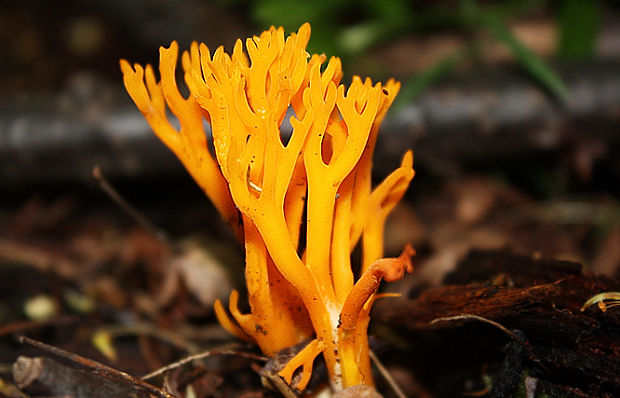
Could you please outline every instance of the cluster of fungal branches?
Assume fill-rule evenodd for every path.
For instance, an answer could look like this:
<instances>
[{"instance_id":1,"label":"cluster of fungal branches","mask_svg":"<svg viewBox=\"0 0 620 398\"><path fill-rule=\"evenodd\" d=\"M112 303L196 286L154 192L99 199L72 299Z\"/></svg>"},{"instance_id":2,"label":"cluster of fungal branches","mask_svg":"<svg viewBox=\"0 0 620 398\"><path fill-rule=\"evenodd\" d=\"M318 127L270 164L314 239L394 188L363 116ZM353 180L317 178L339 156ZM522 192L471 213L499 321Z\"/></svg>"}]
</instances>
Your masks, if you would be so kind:
<instances>
[{"instance_id":1,"label":"cluster of fungal branches","mask_svg":"<svg viewBox=\"0 0 620 398\"><path fill-rule=\"evenodd\" d=\"M342 73L340 59L306 53L311 27L306 24L285 39L283 28L272 28L244 42L238 39L230 56L221 46L212 54L206 45L194 43L181 57L185 83L191 92L187 98L180 94L175 76L178 59L178 45L174 41L169 48L160 48L159 81L151 65L144 67L121 61L125 85L130 95L158 137L173 151L231 226L245 246L245 272L250 312L244 315L238 308L238 291L230 293L229 316L219 300L214 310L223 327L240 338L258 344L263 352L270 356L305 341L310 341L279 373L289 384L295 371L302 368L297 388L302 391L309 381L315 356L323 353L334 391L358 384L372 384L367 333L369 314L381 280L393 281L412 271L413 248L407 246L399 258L383 258L383 230L386 217L404 194L414 174L412 153L408 150L397 169L373 189L371 182L372 158L379 126L401 85L393 80L380 84L354 77L348 88L341 84ZM284 143L279 130L290 107L295 112L291 119L292 133ZM362 264L353 266L350 254L359 244L362 250ZM214 153L210 152L203 123L205 119L211 125ZM167 108L178 118L181 128L174 128L167 115Z\"/></svg>"}]
</instances>

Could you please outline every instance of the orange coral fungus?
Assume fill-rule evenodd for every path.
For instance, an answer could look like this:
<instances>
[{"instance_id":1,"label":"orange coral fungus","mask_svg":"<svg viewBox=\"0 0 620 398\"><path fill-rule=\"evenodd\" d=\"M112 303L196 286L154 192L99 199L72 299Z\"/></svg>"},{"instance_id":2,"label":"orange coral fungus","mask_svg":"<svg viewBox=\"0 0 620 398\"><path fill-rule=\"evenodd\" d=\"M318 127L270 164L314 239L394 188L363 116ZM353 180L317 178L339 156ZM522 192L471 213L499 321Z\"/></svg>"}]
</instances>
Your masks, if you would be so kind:
<instances>
[{"instance_id":1,"label":"orange coral fungus","mask_svg":"<svg viewBox=\"0 0 620 398\"><path fill-rule=\"evenodd\" d=\"M412 152L406 153L399 168L373 190L371 186L372 157L380 124L399 89L400 84L391 80L384 85L355 77L347 90L340 82L342 75L340 59L333 57L322 67L327 57L320 55L309 56L305 49L310 35L310 25L305 25L285 39L283 28L273 28L245 41L238 40L230 56L220 47L212 55L206 45L194 43L182 56L183 76L191 94L186 99L179 93L175 79L178 50L176 42L160 50L160 82L156 81L152 68L121 62L125 87L159 138L171 148L244 242L246 253L246 281L251 312L243 315L237 307L239 293L232 291L229 307L232 320L218 300L215 310L221 325L238 337L256 343L268 356L306 340L312 341L289 362L280 374L289 384L295 371L302 367L302 377L296 387L302 391L308 382L315 357L323 353L334 391L358 384L372 384L367 335L369 313L381 280L393 281L412 271L411 256L415 253L409 245L398 258L383 258L383 228L386 217L403 195L414 175ZM363 255L361 273L356 282L351 262L351 253L361 239ZM280 128L286 113L291 107L295 114L289 119L294 131L285 143L281 139ZM211 124L215 159L208 150L203 120ZM180 121L180 130L175 129L166 116L166 105Z\"/></svg>"}]
</instances>

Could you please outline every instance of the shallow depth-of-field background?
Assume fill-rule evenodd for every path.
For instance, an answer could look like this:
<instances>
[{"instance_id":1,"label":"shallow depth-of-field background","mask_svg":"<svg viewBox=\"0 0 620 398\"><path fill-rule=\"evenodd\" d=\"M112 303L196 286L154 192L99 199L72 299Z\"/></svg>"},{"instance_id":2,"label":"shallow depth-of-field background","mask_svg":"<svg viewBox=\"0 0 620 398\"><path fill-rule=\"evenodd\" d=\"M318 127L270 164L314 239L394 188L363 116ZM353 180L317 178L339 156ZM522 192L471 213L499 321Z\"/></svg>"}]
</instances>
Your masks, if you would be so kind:
<instances>
[{"instance_id":1,"label":"shallow depth-of-field background","mask_svg":"<svg viewBox=\"0 0 620 398\"><path fill-rule=\"evenodd\" d=\"M291 32L308 20L312 26L309 51L342 57L346 83L356 74L379 81L394 77L404 85L380 132L374 168L377 182L396 167L406 148L414 150L416 175L407 194L386 223L386 255L397 255L407 242L417 248L414 273L386 289L404 294L398 306L387 300L375 309L370 331L374 350L407 397L500 396L619 396L620 392L620 308L578 310L591 289L620 290L620 6L615 1L475 1L335 0L329 1L239 0L48 1L27 0L0 5L0 397L55 396L46 389L17 391L11 369L18 356L45 356L50 354L16 341L23 334L139 376L188 355L210 349L259 354L257 350L235 340L219 327L212 313L212 303L235 287L243 291L243 255L231 232L173 155L156 139L124 90L117 60L157 64L158 48L176 39L183 50L194 40L230 50L237 37L246 38L276 24ZM509 330L532 341L533 349L514 354L523 341L481 321L428 329L428 313L448 285L498 289L523 289L547 283L565 289L550 301L524 289L523 311L502 317L508 298L502 296L502 306L476 313L506 323ZM181 397L267 397L281 394L262 387L259 372L264 362L241 355L215 355L158 379ZM161 234L145 229L109 198L91 173L97 165L105 177ZM521 319L545 313L559 299L562 315L536 326ZM386 398L397 394L379 374L377 388ZM546 332L576 327L579 335ZM441 316L461 313L451 305ZM526 312L542 302L541 313ZM320 363L315 384L321 383Z\"/></svg>"}]
</instances>

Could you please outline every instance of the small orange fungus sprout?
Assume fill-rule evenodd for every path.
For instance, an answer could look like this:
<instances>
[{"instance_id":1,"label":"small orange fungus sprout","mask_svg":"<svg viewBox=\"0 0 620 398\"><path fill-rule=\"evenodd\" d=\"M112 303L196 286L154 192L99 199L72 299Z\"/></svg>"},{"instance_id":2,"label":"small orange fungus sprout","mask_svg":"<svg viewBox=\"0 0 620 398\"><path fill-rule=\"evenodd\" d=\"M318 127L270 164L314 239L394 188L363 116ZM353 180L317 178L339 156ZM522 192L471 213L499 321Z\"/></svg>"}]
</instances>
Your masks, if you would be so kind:
<instances>
[{"instance_id":1,"label":"small orange fungus sprout","mask_svg":"<svg viewBox=\"0 0 620 398\"><path fill-rule=\"evenodd\" d=\"M272 28L244 42L238 39L230 56L221 46L212 54L205 44L193 43L181 58L185 81L190 93L187 99L179 93L175 77L178 53L177 42L160 49L159 82L150 64L146 68L121 61L124 82L128 92L158 137L173 151L231 226L245 246L245 271L250 312L244 315L238 308L238 291L230 293L229 316L220 302L216 302L215 311L222 326L239 338L258 344L263 352L270 356L304 341L311 341L279 373L290 384L296 369L301 368L301 378L295 387L302 391L310 380L314 358L322 353L327 364L332 388L336 391L358 384L372 385L367 330L372 303L383 295L375 294L382 279L393 282L412 270L411 258L415 251L408 245L398 258L383 258L383 228L386 217L404 194L414 174L411 150L405 154L399 167L373 190L371 184L372 157L380 125L401 84L391 80L384 85L355 77L348 89L340 83L342 73L340 59L306 53L310 32L310 24L306 24L285 39L283 28ZM363 256L357 281L351 263L351 253L361 240ZM290 119L292 133L285 143L281 137L280 129L289 108L295 113ZM214 153L210 153L203 123L205 119L211 125ZM181 128L175 128L168 118L166 107L178 118Z\"/></svg>"}]
</instances>

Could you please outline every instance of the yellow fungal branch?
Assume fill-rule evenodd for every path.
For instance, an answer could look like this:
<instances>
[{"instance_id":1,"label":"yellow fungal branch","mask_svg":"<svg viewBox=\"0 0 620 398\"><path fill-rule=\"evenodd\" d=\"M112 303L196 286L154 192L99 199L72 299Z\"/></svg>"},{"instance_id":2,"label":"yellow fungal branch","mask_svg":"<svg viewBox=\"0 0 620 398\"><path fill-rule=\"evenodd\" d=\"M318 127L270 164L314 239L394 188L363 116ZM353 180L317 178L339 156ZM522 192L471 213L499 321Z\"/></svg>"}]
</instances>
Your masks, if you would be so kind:
<instances>
[{"instance_id":1,"label":"yellow fungal branch","mask_svg":"<svg viewBox=\"0 0 620 398\"><path fill-rule=\"evenodd\" d=\"M608 308L620 306L620 292L604 292L595 295L586 301L580 310L582 312L592 305L596 304L602 312L606 312Z\"/></svg>"},{"instance_id":2,"label":"yellow fungal branch","mask_svg":"<svg viewBox=\"0 0 620 398\"><path fill-rule=\"evenodd\" d=\"M394 281L413 269L410 258L416 252L408 245L398 258L383 258L383 231L386 218L405 193L414 174L412 152L407 152L398 168L373 190L371 182L372 156L381 122L399 90L400 84L392 80L383 85L355 77L348 88L341 84L342 72L340 59L306 53L311 27L305 23L298 31L285 38L283 28L272 28L243 42L238 39L230 55L221 46L212 53L206 45L194 43L181 57L185 82L191 94L185 99L179 92L175 78L178 51L176 42L160 50L160 81L156 80L153 68L121 62L125 85L130 95L157 135L177 156L244 242L246 255L245 273L250 313L242 314L238 308L239 292L231 292L228 315L220 301L216 302L215 311L222 326L239 338L256 343L269 356L305 341L311 341L279 373L289 384L298 368L302 374L296 388L303 391L309 381L314 359L322 353L327 365L332 388L336 391L357 384L372 384L367 334L370 309L377 298L391 296L376 294L381 280ZM354 275L350 254L361 241L363 256L359 276ZM280 128L289 109L295 111L290 120L293 130L288 140L281 139ZM209 152L203 124L205 120L212 126L214 155ZM180 120L181 129L175 129L166 117L166 107Z\"/></svg>"},{"instance_id":3,"label":"yellow fungal branch","mask_svg":"<svg viewBox=\"0 0 620 398\"><path fill-rule=\"evenodd\" d=\"M212 201L221 214L238 234L240 233L239 224L239 215L230 196L227 185L216 163L207 149L206 135L203 126L203 112L192 96L186 99L182 97L178 90L175 76L178 48L175 41L169 49L160 48L160 70L161 80L157 83L152 66L148 65L144 68L136 63L133 69L127 61L121 59L120 64L126 89L153 130L163 143L170 148L184 165L194 179ZM170 122L166 114L166 106L179 120L181 128L178 132Z\"/></svg>"}]
</instances>

